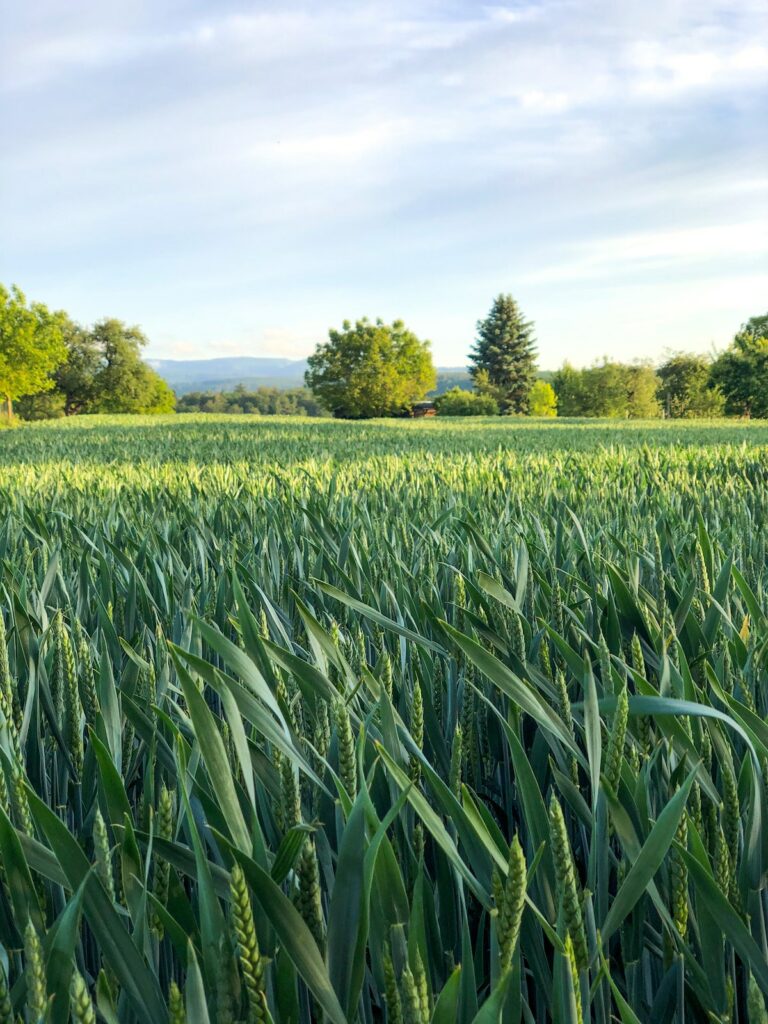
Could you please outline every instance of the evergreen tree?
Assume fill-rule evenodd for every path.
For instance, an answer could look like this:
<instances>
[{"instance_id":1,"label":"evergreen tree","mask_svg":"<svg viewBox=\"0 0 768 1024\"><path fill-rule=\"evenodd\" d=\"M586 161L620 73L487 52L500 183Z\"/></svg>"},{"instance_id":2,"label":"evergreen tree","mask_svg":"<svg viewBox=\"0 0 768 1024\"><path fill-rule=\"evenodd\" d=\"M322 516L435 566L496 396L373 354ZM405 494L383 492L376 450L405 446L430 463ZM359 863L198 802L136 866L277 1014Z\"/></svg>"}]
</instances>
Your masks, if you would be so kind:
<instances>
[{"instance_id":1,"label":"evergreen tree","mask_svg":"<svg viewBox=\"0 0 768 1024\"><path fill-rule=\"evenodd\" d=\"M529 395L535 380L535 349L532 322L526 321L518 305L510 294L500 294L495 300L488 316L477 324L478 336L470 356L470 372L479 390L489 385L500 404L502 413L527 413L529 408Z\"/></svg>"}]
</instances>

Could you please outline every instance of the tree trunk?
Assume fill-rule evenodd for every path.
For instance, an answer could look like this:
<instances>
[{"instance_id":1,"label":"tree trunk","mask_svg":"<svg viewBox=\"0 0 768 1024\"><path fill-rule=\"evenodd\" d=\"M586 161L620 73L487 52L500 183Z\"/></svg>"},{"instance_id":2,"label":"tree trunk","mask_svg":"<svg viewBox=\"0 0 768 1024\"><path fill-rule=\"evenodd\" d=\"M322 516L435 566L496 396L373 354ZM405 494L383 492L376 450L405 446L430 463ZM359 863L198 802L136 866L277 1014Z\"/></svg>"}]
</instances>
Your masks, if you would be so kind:
<instances>
[{"instance_id":1,"label":"tree trunk","mask_svg":"<svg viewBox=\"0 0 768 1024\"><path fill-rule=\"evenodd\" d=\"M7 416L10 423L12 416L12 400L10 395L6 395L6 402Z\"/></svg>"}]
</instances>

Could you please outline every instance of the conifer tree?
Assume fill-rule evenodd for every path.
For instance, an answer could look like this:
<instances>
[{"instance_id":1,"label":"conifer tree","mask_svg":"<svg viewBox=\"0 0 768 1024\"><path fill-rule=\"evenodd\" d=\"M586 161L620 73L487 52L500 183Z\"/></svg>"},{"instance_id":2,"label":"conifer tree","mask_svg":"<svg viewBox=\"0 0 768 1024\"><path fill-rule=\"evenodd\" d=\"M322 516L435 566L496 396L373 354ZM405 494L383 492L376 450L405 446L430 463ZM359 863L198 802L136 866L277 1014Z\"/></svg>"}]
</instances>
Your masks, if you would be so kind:
<instances>
[{"instance_id":1,"label":"conifer tree","mask_svg":"<svg viewBox=\"0 0 768 1024\"><path fill-rule=\"evenodd\" d=\"M501 294L495 299L487 318L478 322L477 329L478 335L470 357L470 373L478 389L492 393L499 403L502 413L528 413L529 395L536 377L535 364L535 349L532 322L526 321L518 305L510 294Z\"/></svg>"}]
</instances>

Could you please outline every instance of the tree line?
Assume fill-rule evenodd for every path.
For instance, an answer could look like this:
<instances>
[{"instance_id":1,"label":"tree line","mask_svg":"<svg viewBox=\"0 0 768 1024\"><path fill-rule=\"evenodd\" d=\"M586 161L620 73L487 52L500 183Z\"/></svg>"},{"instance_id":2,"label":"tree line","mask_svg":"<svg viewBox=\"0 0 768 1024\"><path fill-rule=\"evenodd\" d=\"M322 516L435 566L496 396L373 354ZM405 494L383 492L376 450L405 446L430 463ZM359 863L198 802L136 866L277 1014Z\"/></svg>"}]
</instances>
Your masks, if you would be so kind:
<instances>
[{"instance_id":1,"label":"tree line","mask_svg":"<svg viewBox=\"0 0 768 1024\"><path fill-rule=\"evenodd\" d=\"M142 358L141 353L148 340L140 330L112 318L100 320L89 328L77 324L63 311L52 312L42 303L28 303L21 289L0 286L0 395L4 397L7 416L12 417L14 401L21 418L38 419L86 413L163 413L175 411L175 395L168 385Z\"/></svg>"},{"instance_id":2,"label":"tree line","mask_svg":"<svg viewBox=\"0 0 768 1024\"><path fill-rule=\"evenodd\" d=\"M0 391L10 420L14 405L21 418L37 419L86 413L164 413L178 411L332 416L355 419L406 415L437 386L430 343L420 339L399 320L390 324L365 318L334 328L309 358L304 388L247 390L241 386L230 392L193 392L177 399L170 387L141 357L148 340L141 330L109 317L87 329L61 311L52 312L41 303L28 303L20 289L0 287ZM751 318L740 328L729 347L715 357L682 353L671 354L659 368L643 361L627 364L608 359L581 370L566 363L545 381L537 369L534 326L510 294L501 294L495 299L487 316L479 321L469 359L472 391L456 387L438 396L434 403L440 415L513 415L587 417L712 417L728 415L768 418L768 314Z\"/></svg>"},{"instance_id":3,"label":"tree line","mask_svg":"<svg viewBox=\"0 0 768 1024\"><path fill-rule=\"evenodd\" d=\"M501 294L495 299L487 316L478 322L476 338L470 354L471 392L457 387L438 396L434 403L440 415L508 415L645 418L711 418L725 415L768 418L768 314L751 318L740 328L729 347L714 358L699 354L673 353L658 368L646 360L628 364L609 359L579 370L567 362L546 381L537 371L534 326L510 294ZM305 383L333 415L347 418L404 415L436 385L429 342L421 341L399 321L389 325L364 319L329 332L329 338L310 358Z\"/></svg>"},{"instance_id":4,"label":"tree line","mask_svg":"<svg viewBox=\"0 0 768 1024\"><path fill-rule=\"evenodd\" d=\"M768 418L768 316L751 318L737 333L731 346L714 358L699 354L673 353L657 369L648 363L625 364L607 359L589 368L576 369L567 363L553 375L553 385L557 399L559 415L572 417L687 418L712 418L726 416Z\"/></svg>"},{"instance_id":5,"label":"tree line","mask_svg":"<svg viewBox=\"0 0 768 1024\"><path fill-rule=\"evenodd\" d=\"M243 385L239 385L230 391L217 391L189 392L177 397L176 408L178 412L194 412L228 414L284 415L317 417L329 415L327 411L309 389L305 388L282 389L274 387L259 387L250 391Z\"/></svg>"}]
</instances>

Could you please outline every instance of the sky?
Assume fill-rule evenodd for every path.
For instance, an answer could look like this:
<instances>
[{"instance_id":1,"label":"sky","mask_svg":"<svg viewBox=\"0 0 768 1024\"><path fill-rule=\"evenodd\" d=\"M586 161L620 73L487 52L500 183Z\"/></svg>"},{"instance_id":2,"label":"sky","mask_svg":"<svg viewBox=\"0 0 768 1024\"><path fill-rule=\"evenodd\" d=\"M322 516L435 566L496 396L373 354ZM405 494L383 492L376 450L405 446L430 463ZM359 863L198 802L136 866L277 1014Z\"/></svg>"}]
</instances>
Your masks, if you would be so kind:
<instances>
[{"instance_id":1,"label":"sky","mask_svg":"<svg viewBox=\"0 0 768 1024\"><path fill-rule=\"evenodd\" d=\"M499 292L511 292L536 328L541 368L588 364L601 357L659 359L669 350L709 351L726 346L744 319L768 311L768 4L763 0L541 0L489 4L441 0L317 0L313 3L212 0L5 0L0 41L0 279L86 324L109 315L143 327L152 357L307 356L332 325L363 316L403 319L420 337L430 339L438 365L463 365L477 324Z\"/></svg>"}]
</instances>

